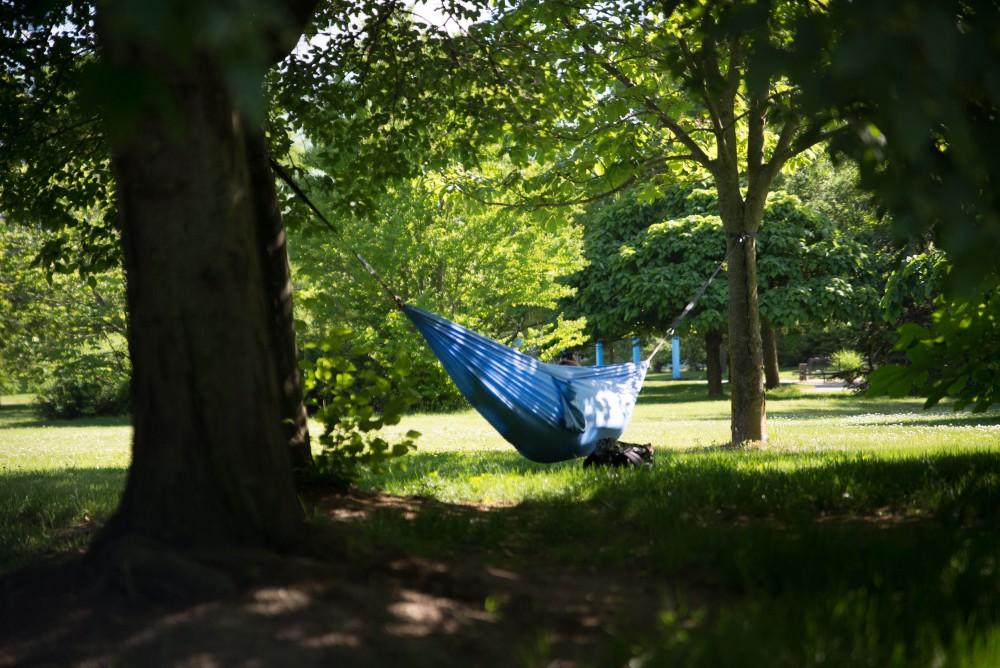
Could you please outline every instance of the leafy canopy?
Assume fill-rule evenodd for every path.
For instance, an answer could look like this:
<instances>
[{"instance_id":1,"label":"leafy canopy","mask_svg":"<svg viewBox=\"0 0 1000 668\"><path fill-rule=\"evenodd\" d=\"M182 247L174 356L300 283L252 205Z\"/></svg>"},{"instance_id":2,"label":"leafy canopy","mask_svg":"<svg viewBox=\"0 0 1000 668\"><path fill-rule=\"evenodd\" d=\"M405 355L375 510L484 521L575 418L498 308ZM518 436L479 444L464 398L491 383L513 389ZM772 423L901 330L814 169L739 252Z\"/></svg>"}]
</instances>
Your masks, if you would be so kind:
<instances>
[{"instance_id":1,"label":"leafy canopy","mask_svg":"<svg viewBox=\"0 0 1000 668\"><path fill-rule=\"evenodd\" d=\"M579 292L570 303L571 314L585 315L592 330L610 338L636 332L663 331L674 321L692 295L724 258L725 232L718 214L718 201L713 191L697 188L676 188L650 203L643 203L636 192L629 192L584 218L585 252L590 264L570 280ZM868 256L864 247L844 231L808 210L795 196L779 191L770 196L757 240L761 313L776 327L788 330L857 317L860 308L874 297L869 291L855 289L856 280L865 270ZM716 279L684 322L683 327L702 333L726 328L726 281Z\"/></svg>"}]
</instances>

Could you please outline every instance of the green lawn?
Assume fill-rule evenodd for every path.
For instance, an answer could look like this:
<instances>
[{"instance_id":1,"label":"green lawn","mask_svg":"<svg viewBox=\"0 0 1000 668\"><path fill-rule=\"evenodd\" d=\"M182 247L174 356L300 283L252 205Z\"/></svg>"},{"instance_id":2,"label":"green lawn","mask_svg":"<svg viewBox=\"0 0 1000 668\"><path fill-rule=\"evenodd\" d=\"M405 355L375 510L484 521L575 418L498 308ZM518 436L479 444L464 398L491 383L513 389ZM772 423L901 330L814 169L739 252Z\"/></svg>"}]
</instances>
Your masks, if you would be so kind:
<instances>
[{"instance_id":1,"label":"green lawn","mask_svg":"<svg viewBox=\"0 0 1000 668\"><path fill-rule=\"evenodd\" d=\"M124 480L125 468L128 464L131 429L126 418L99 418L69 421L43 421L33 412L28 395L0 397L0 572L28 561L39 553L81 548L85 545L91 525L107 517L116 505Z\"/></svg>"},{"instance_id":2,"label":"green lawn","mask_svg":"<svg viewBox=\"0 0 1000 668\"><path fill-rule=\"evenodd\" d=\"M585 572L644 579L657 602L654 629L610 628L617 665L644 656L647 665L1000 665L1000 412L955 414L945 407L923 412L920 400L872 400L845 394L811 394L796 385L784 386L768 400L770 441L766 447L734 450L723 447L728 431L728 401L706 401L702 383L649 378L624 441L653 442L657 461L652 471L584 471L578 462L542 466L522 460L474 412L410 416L394 429L422 431L419 451L359 480L363 489L430 498L418 511L392 505L376 509L365 521L343 526L359 553L386 547L458 562L500 563L514 569ZM80 546L83 526L106 517L116 502L128 457L129 428L121 419L40 423L26 406L0 408L0 570L24 563L42 552Z\"/></svg>"}]
</instances>

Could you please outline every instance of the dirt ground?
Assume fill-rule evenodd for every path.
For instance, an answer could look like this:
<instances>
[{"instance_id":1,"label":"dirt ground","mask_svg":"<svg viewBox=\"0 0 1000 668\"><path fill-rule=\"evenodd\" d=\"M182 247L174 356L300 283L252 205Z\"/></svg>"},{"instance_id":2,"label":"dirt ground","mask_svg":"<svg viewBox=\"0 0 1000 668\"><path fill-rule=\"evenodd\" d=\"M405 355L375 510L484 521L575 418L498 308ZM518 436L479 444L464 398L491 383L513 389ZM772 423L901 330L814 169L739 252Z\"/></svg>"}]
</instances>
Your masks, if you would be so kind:
<instances>
[{"instance_id":1,"label":"dirt ground","mask_svg":"<svg viewBox=\"0 0 1000 668\"><path fill-rule=\"evenodd\" d=\"M100 585L82 556L60 555L0 579L0 666L45 665L316 666L571 666L620 664L627 653L622 639L650 633L664 604L676 595L695 605L717 595L690 582L657 581L639 573L541 568L512 568L485 561L435 561L397 553L333 562L283 557L246 587L223 596L155 604ZM323 499L318 507L335 522L357 522L376 508L390 506L418 513L423 499L357 494ZM463 507L463 512L490 512L484 508Z\"/></svg>"}]
</instances>

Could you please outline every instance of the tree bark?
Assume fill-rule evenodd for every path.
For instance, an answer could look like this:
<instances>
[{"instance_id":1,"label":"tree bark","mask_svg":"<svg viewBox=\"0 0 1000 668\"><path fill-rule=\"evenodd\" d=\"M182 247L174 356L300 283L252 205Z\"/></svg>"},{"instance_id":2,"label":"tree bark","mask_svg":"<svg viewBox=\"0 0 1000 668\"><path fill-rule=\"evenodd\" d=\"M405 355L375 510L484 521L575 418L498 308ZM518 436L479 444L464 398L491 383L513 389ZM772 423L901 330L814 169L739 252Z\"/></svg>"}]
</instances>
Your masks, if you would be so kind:
<instances>
[{"instance_id":1,"label":"tree bark","mask_svg":"<svg viewBox=\"0 0 1000 668\"><path fill-rule=\"evenodd\" d=\"M756 242L755 237L763 215L763 201L748 199L744 203L737 172L730 170L716 173L716 185L719 196L721 218L727 233L727 256L729 343L731 415L731 441L734 445L750 441L767 441L766 406L764 390L763 357L757 287Z\"/></svg>"},{"instance_id":2,"label":"tree bark","mask_svg":"<svg viewBox=\"0 0 1000 668\"><path fill-rule=\"evenodd\" d=\"M721 354L722 332L718 330L711 330L705 333L706 359L706 372L708 384L708 396L714 398L723 397L722 373Z\"/></svg>"},{"instance_id":3,"label":"tree bark","mask_svg":"<svg viewBox=\"0 0 1000 668\"><path fill-rule=\"evenodd\" d=\"M254 191L258 184L248 149L261 138L248 135L217 63L207 54L195 53L189 59L170 61L154 48L103 34L105 58L139 67L166 87L173 105L169 115L146 109L133 132L111 146L129 305L129 346L133 367L132 394L134 432L131 464L122 503L98 540L100 545L123 535L184 548L243 545L280 549L297 541L304 521L292 480L287 433L282 422L288 411L287 377L279 377L278 369L287 369L288 342L276 351L277 323L291 311L277 309L271 294L280 272L275 267L284 251L273 227L274 214Z\"/></svg>"},{"instance_id":4,"label":"tree bark","mask_svg":"<svg viewBox=\"0 0 1000 668\"><path fill-rule=\"evenodd\" d=\"M294 325L291 275L288 261L286 233L280 211L264 133L260 128L249 127L244 123L244 131L251 189L253 195L265 288L268 295L270 337L281 394L282 424L293 469L301 471L311 467L312 460L306 410L304 404Z\"/></svg>"},{"instance_id":5,"label":"tree bark","mask_svg":"<svg viewBox=\"0 0 1000 668\"><path fill-rule=\"evenodd\" d=\"M763 319L761 333L764 353L765 389L773 389L779 387L780 383L780 376L775 332L771 324L767 319Z\"/></svg>"},{"instance_id":6,"label":"tree bark","mask_svg":"<svg viewBox=\"0 0 1000 668\"><path fill-rule=\"evenodd\" d=\"M757 286L755 238L751 237L740 239L730 236L726 243L729 254L728 276L729 292L729 328L731 379L730 387L731 401L731 438L733 445L749 441L766 441L767 437L763 369L763 348L760 333Z\"/></svg>"}]
</instances>

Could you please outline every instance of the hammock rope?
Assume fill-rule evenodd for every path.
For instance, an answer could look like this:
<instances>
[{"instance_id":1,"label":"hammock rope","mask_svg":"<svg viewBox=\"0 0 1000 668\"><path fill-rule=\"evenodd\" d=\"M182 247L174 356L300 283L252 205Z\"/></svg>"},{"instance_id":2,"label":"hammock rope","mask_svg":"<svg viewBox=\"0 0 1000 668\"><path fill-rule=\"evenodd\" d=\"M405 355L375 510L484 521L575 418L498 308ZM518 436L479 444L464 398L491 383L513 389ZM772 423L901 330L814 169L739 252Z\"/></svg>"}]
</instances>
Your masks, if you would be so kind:
<instances>
[{"instance_id":1,"label":"hammock rope","mask_svg":"<svg viewBox=\"0 0 1000 668\"><path fill-rule=\"evenodd\" d=\"M347 247L344 242L341 230L328 220L325 216L281 165L272 157L270 163L274 171L289 187L298 198L303 201L319 220L323 223L333 232L340 244L341 248L353 256L365 270L369 273L398 308L402 309L405 304L396 291L391 288L388 283L361 254L352 248Z\"/></svg>"},{"instance_id":2,"label":"hammock rope","mask_svg":"<svg viewBox=\"0 0 1000 668\"><path fill-rule=\"evenodd\" d=\"M672 337L680 325L697 304L728 260L730 254L754 235L748 233L736 235L729 235L738 243L725 256L688 302L666 331L666 337ZM646 360L649 364L667 342L666 338L659 338L657 345Z\"/></svg>"}]
</instances>

